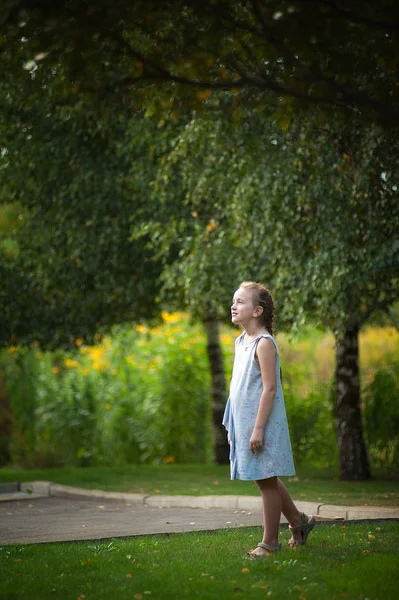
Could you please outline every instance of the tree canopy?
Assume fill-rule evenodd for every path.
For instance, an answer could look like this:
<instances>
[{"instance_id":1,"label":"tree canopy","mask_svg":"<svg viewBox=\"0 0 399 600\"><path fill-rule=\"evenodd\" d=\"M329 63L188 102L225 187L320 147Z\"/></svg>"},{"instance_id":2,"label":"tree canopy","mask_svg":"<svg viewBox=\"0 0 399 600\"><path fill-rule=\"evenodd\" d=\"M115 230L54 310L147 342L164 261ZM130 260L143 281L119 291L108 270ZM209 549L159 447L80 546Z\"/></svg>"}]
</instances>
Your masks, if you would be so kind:
<instances>
[{"instance_id":1,"label":"tree canopy","mask_svg":"<svg viewBox=\"0 0 399 600\"><path fill-rule=\"evenodd\" d=\"M154 253L140 242L131 240L130 233L138 208L149 200L149 182L154 178L158 155L163 152L168 138L164 128L158 126L158 122L130 113L121 105L115 111L115 103L94 106L83 98L75 98L74 103L62 102L55 91L51 89L45 99L34 93L25 98L18 84L11 77L0 82L3 110L0 117L0 129L3 145L0 163L3 178L0 193L1 202L19 206L20 219L12 237L13 244L2 245L2 276L0 334L0 344L27 344L35 340L45 347L73 346L77 338L92 340L96 334L120 322L138 322L156 317L160 310L155 301L159 290L160 264L150 259Z\"/></svg>"},{"instance_id":2,"label":"tree canopy","mask_svg":"<svg viewBox=\"0 0 399 600\"><path fill-rule=\"evenodd\" d=\"M184 298L190 310L203 312L207 309L220 316L226 313L232 290L228 288L229 282L252 276L269 282L281 298L281 319L300 326L306 315L312 315L338 335L353 323L360 327L376 310L386 310L398 297L399 250L397 232L399 226L397 140L376 126L355 129L338 120L326 124L316 113L306 119L296 118L286 133L264 115L250 113L239 126L220 120L192 120L178 136L173 149L158 167L151 212L142 216L141 233L150 236L152 247L157 247L165 262L163 277L169 292ZM170 261L168 250L178 247L178 261Z\"/></svg>"},{"instance_id":3,"label":"tree canopy","mask_svg":"<svg viewBox=\"0 0 399 600\"><path fill-rule=\"evenodd\" d=\"M62 65L67 74L66 87L77 93L89 91L97 96L110 93L123 94L126 102L132 106L146 106L150 112L157 109L180 110L189 106L206 106L213 110L227 105L236 113L242 105L262 106L271 102L285 115L293 106L314 104L344 109L349 116L360 114L372 121L377 121L388 127L396 127L399 120L399 15L396 1L363 2L357 0L347 3L336 0L216 0L192 1L120 0L112 2L108 0L7 0L0 10L0 50L9 56L9 65L16 76L35 79L38 85L46 72ZM218 90L228 90L227 94L217 94Z\"/></svg>"}]
</instances>

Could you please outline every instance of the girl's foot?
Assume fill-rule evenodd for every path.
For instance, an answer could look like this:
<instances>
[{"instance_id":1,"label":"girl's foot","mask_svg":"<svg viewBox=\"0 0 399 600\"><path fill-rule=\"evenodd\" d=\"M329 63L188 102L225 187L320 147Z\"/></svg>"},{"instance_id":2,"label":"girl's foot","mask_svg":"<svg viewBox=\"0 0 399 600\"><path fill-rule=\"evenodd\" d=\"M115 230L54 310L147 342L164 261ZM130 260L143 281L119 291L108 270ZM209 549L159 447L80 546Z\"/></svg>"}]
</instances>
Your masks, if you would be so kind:
<instances>
[{"instance_id":1,"label":"girl's foot","mask_svg":"<svg viewBox=\"0 0 399 600\"><path fill-rule=\"evenodd\" d=\"M288 525L291 532L291 538L288 543L289 547L293 547L306 544L307 538L310 532L312 531L316 524L316 520L314 516L310 515L306 515L305 513L300 513L300 523L295 526Z\"/></svg>"},{"instance_id":2,"label":"girl's foot","mask_svg":"<svg viewBox=\"0 0 399 600\"><path fill-rule=\"evenodd\" d=\"M281 544L278 543L274 545L269 545L262 542L258 543L257 547L253 550L248 552L247 555L250 558L260 558L268 555L272 553L277 552L281 550Z\"/></svg>"}]
</instances>

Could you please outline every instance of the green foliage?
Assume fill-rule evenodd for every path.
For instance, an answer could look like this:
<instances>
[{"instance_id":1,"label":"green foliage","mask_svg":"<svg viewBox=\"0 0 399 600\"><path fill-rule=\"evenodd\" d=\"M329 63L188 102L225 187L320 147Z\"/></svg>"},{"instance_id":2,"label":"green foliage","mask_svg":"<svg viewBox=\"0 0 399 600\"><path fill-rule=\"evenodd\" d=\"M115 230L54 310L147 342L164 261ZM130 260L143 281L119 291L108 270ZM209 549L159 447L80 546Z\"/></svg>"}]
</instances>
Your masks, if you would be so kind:
<instances>
[{"instance_id":1,"label":"green foliage","mask_svg":"<svg viewBox=\"0 0 399 600\"><path fill-rule=\"evenodd\" d=\"M332 408L334 391L333 382L328 382L310 385L311 377L309 370L300 365L293 363L285 373L283 386L292 447L296 464L311 464L318 468L331 467L337 463L338 453ZM303 392L302 396L295 391L302 388Z\"/></svg>"},{"instance_id":2,"label":"green foliage","mask_svg":"<svg viewBox=\"0 0 399 600\"><path fill-rule=\"evenodd\" d=\"M399 226L397 175L398 140L377 127L364 128L357 120L357 130L340 119L326 124L319 113L294 118L285 132L274 122L267 107L260 115L247 111L238 125L216 119L203 120L193 119L177 136L173 150L164 157L158 169L151 208L139 223L135 224L137 238L151 235L152 248L164 259L163 282L167 297L178 298L193 312L209 310L223 318L232 292L241 279L253 278L267 282L277 297L282 298L280 316L291 327L299 329L310 316L340 335L350 323L363 324L374 311L387 309L398 297L398 279L399 249L396 232Z\"/></svg>"},{"instance_id":3,"label":"green foliage","mask_svg":"<svg viewBox=\"0 0 399 600\"><path fill-rule=\"evenodd\" d=\"M370 458L379 468L390 469L399 463L399 363L394 363L377 371L373 381L365 388L364 397L364 418L366 438L370 448Z\"/></svg>"},{"instance_id":4,"label":"green foliage","mask_svg":"<svg viewBox=\"0 0 399 600\"><path fill-rule=\"evenodd\" d=\"M198 2L175 0L169 5L155 0L121 0L111 5L108 0L85 2L78 0L41 0L40 4L25 0L8 0L0 10L0 48L7 57L13 77L23 82L28 90L32 83L40 90L49 72L61 70L66 74L56 89L63 96L88 92L97 100L99 95L122 96L132 108L145 106L149 116L160 110L178 112L190 107L239 113L242 106L260 107L273 104L276 116L284 126L294 110L309 104L345 109L350 118L355 114L390 126L397 126L398 107L397 72L397 14L394 0L364 3L357 0L345 6L330 2L306 2L302 0L224 1L205 0Z\"/></svg>"},{"instance_id":5,"label":"green foliage","mask_svg":"<svg viewBox=\"0 0 399 600\"><path fill-rule=\"evenodd\" d=\"M22 358L10 363L7 370L8 390L12 399L14 426L10 447L13 462L17 464L36 464L44 466L63 465L119 464L145 462L205 462L211 460L211 437L208 364L204 351L199 352L199 345L204 342L197 329L186 329L177 325L165 326L161 335L158 329L152 333L141 333L125 329L115 333L110 346L87 349L90 353L70 358L62 352L38 354L37 350L21 350ZM31 371L35 373L34 394L27 387L27 383L32 381Z\"/></svg>"},{"instance_id":6,"label":"green foliage","mask_svg":"<svg viewBox=\"0 0 399 600\"><path fill-rule=\"evenodd\" d=\"M154 177L158 158L165 151L170 135L168 123L159 128L157 120L144 119L142 115L131 114L121 102L116 106L99 101L95 107L84 98L74 96L61 99L55 88L43 98L33 90L27 99L11 76L7 76L0 82L0 97L3 104L0 119L0 128L5 150L0 153L0 166L3 176L0 192L1 212L4 227L0 230L1 280L0 298L2 306L0 321L0 345L38 342L44 347L73 347L73 340L80 336L92 343L95 333L108 330L114 323L139 321L156 317L159 313L156 301L159 285L160 265L153 260L151 248L130 239L130 231L136 215L148 203L151 181ZM19 207L21 218L11 231L5 229L12 207ZM45 86L51 87L64 77L63 70L48 74Z\"/></svg>"},{"instance_id":7,"label":"green foliage","mask_svg":"<svg viewBox=\"0 0 399 600\"><path fill-rule=\"evenodd\" d=\"M7 391L10 397L10 406L12 418L12 435L10 443L9 453L15 463L33 466L36 458L35 452L37 439L37 424L35 412L37 406L39 373L39 365L33 352L28 350L22 350L16 354L15 362L7 361Z\"/></svg>"},{"instance_id":8,"label":"green foliage","mask_svg":"<svg viewBox=\"0 0 399 600\"><path fill-rule=\"evenodd\" d=\"M36 349L3 353L3 366L5 370L13 417L13 427L9 447L13 463L43 466L83 466L92 465L155 464L163 462L190 463L204 463L213 461L210 404L210 378L205 346L205 335L199 326L190 324L185 314L164 314L164 325L151 329L139 325L136 329L121 327L115 329L113 335L97 346L81 346L80 351L70 355L62 351L41 353ZM331 375L333 364L326 370L325 359L320 367L327 377L324 381L315 371L317 353L321 353L326 341L319 335L318 344L303 337L289 348L285 335L280 340L284 348L283 385L292 443L296 465L321 468L335 468L337 464L337 446L334 430ZM399 394L398 370L393 362L389 368L374 367L371 374L369 363L363 362L364 373L369 377L364 396L364 428L373 467L391 469L398 468L398 442L399 420L396 401ZM231 329L223 328L221 338L229 380L234 336ZM382 344L378 362L391 361L388 349ZM375 351L365 349L362 358L375 361ZM370 335L370 343L381 338L381 333Z\"/></svg>"}]
</instances>

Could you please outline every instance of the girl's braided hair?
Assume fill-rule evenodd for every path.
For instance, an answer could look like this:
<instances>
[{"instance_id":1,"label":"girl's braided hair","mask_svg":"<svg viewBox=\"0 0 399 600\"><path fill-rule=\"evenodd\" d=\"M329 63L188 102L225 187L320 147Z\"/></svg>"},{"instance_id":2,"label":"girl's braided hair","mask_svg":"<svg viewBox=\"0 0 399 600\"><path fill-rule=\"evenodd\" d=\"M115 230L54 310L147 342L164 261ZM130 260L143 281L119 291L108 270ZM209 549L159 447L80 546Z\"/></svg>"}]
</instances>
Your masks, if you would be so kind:
<instances>
[{"instance_id":1,"label":"girl's braided hair","mask_svg":"<svg viewBox=\"0 0 399 600\"><path fill-rule=\"evenodd\" d=\"M252 301L254 307L260 306L264 309L259 318L261 325L265 327L270 334L274 336L274 303L270 291L262 284L250 281L244 281L239 286L250 291L252 295Z\"/></svg>"}]
</instances>

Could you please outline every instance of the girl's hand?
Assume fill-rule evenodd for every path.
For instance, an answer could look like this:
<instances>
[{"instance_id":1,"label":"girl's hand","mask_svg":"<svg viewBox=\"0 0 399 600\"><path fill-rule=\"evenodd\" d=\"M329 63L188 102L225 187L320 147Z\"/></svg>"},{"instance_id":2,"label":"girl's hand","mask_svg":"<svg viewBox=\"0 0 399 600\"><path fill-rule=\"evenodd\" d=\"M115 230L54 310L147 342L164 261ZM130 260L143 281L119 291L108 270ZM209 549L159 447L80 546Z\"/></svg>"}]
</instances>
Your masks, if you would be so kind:
<instances>
[{"instance_id":1,"label":"girl's hand","mask_svg":"<svg viewBox=\"0 0 399 600\"><path fill-rule=\"evenodd\" d=\"M254 429L254 430L251 436L249 444L251 452L254 454L262 449L263 445L263 437L264 433L263 429Z\"/></svg>"}]
</instances>

